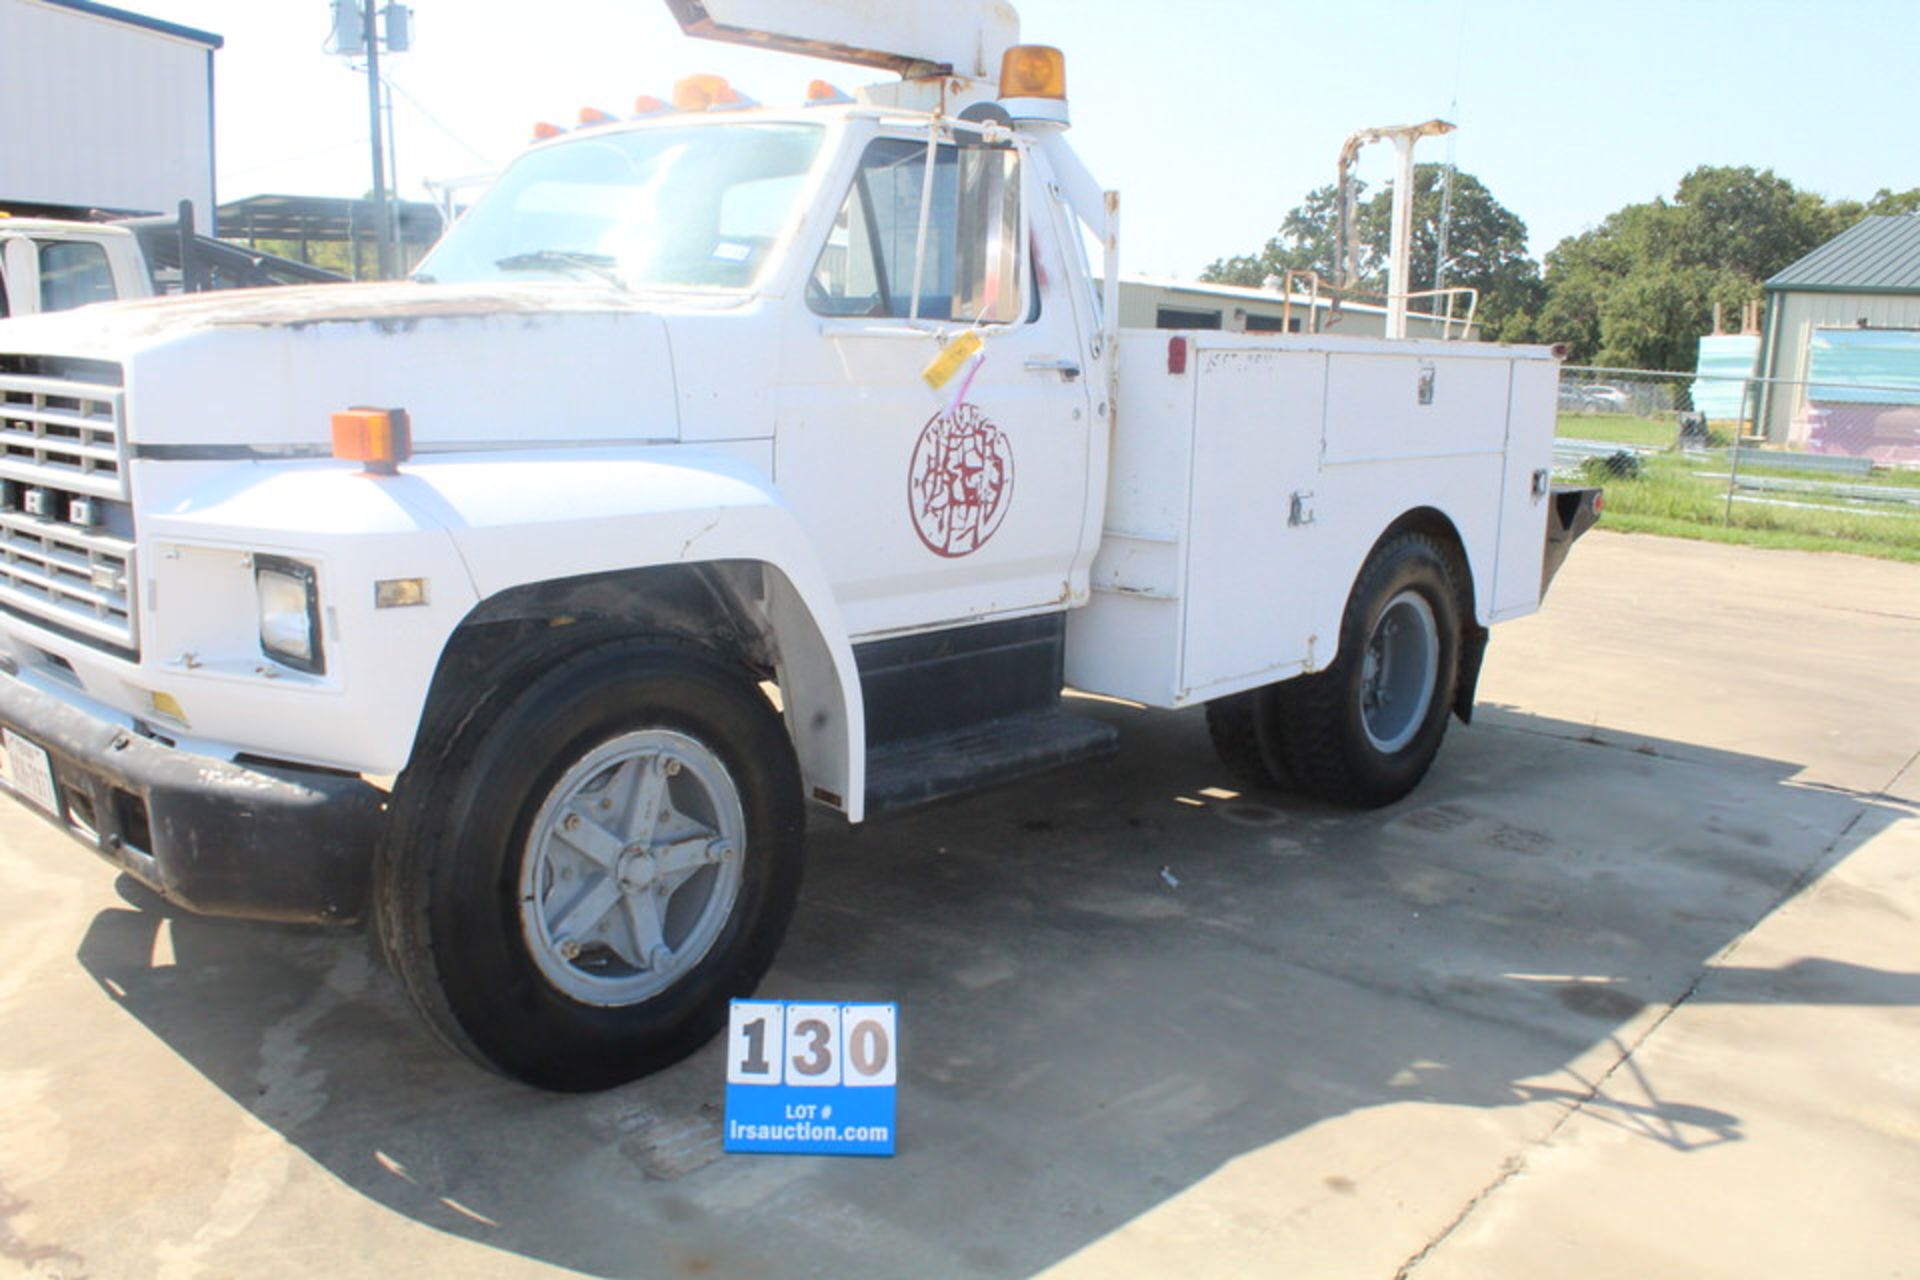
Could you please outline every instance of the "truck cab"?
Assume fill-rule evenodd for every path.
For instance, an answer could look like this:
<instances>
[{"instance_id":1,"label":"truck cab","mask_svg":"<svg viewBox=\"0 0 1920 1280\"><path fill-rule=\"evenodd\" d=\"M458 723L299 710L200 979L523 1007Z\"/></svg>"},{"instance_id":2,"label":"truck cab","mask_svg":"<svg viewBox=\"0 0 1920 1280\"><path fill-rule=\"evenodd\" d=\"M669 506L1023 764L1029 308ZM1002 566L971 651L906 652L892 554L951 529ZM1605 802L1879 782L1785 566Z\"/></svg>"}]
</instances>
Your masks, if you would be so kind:
<instances>
[{"instance_id":1,"label":"truck cab","mask_svg":"<svg viewBox=\"0 0 1920 1280\"><path fill-rule=\"evenodd\" d=\"M1593 516L1592 498L1548 483L1556 362L1546 349L1354 338L1120 330L1118 208L1069 147L1061 54L1020 43L1009 5L976 0L958 22L851 1L669 0L687 30L891 67L904 77L853 98L821 85L810 104L760 109L708 77L683 83L675 107L554 137L524 154L405 282L161 299L0 324L0 782L118 866L186 908L220 916L372 924L417 1008L446 1041L488 1067L551 1089L601 1088L677 1060L712 1036L770 965L798 893L809 807L853 820L1110 753L1116 730L1063 704L1063 683L1162 707L1203 707L1221 755L1250 782L1377 806L1406 795L1435 759L1450 714L1466 715L1489 626L1537 608L1554 556Z\"/></svg>"},{"instance_id":2,"label":"truck cab","mask_svg":"<svg viewBox=\"0 0 1920 1280\"><path fill-rule=\"evenodd\" d=\"M134 234L125 228L52 219L0 217L0 318L66 310L95 303L148 297L153 291L144 259Z\"/></svg>"}]
</instances>

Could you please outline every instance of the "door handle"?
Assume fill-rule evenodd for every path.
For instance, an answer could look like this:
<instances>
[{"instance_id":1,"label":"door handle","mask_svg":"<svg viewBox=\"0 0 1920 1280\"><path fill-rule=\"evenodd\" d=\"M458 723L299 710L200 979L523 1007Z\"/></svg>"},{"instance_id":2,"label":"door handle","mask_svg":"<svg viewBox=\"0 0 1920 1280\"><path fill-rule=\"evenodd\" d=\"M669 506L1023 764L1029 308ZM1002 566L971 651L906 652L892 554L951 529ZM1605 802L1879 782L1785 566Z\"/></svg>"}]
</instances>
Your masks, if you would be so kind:
<instances>
[{"instance_id":1,"label":"door handle","mask_svg":"<svg viewBox=\"0 0 1920 1280\"><path fill-rule=\"evenodd\" d=\"M1072 359L1058 359L1030 358L1025 362L1024 369L1034 372L1057 372L1067 381L1073 381L1081 377L1082 369L1080 363Z\"/></svg>"}]
</instances>

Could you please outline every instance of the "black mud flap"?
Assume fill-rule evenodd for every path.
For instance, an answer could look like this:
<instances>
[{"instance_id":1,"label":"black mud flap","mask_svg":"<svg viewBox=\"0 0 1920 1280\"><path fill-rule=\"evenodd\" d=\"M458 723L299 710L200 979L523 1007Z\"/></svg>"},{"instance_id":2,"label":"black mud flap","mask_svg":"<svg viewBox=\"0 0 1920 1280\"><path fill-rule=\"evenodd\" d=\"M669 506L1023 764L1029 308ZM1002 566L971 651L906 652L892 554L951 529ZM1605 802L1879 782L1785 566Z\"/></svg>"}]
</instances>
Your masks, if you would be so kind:
<instances>
[{"instance_id":1,"label":"black mud flap","mask_svg":"<svg viewBox=\"0 0 1920 1280\"><path fill-rule=\"evenodd\" d=\"M1463 724L1470 724L1477 693L1477 683L1483 664L1490 634L1486 628L1474 625L1466 625L1462 629L1456 686L1452 711ZM1466 621L1471 624L1472 620L1470 613Z\"/></svg>"},{"instance_id":2,"label":"black mud flap","mask_svg":"<svg viewBox=\"0 0 1920 1280\"><path fill-rule=\"evenodd\" d=\"M1540 596L1545 597L1551 582L1563 564L1573 543L1596 523L1600 516L1603 504L1603 491L1598 488L1554 485L1551 489Z\"/></svg>"}]
</instances>

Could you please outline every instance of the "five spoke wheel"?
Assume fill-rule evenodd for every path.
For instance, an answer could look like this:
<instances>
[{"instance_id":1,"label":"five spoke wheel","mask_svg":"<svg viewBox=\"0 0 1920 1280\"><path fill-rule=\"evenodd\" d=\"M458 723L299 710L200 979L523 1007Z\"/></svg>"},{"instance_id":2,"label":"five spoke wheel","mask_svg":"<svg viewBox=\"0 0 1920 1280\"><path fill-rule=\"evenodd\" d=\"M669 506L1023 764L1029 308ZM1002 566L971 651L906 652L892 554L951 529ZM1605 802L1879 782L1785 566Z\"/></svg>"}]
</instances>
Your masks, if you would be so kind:
<instances>
[{"instance_id":1,"label":"five spoke wheel","mask_svg":"<svg viewBox=\"0 0 1920 1280\"><path fill-rule=\"evenodd\" d=\"M734 783L712 751L691 736L672 730L650 729L624 734L593 750L560 776L534 818L522 864L519 889L520 913L529 951L543 975L560 990L585 1004L616 1005L647 999L703 959L730 913L740 885L744 817Z\"/></svg>"}]
</instances>

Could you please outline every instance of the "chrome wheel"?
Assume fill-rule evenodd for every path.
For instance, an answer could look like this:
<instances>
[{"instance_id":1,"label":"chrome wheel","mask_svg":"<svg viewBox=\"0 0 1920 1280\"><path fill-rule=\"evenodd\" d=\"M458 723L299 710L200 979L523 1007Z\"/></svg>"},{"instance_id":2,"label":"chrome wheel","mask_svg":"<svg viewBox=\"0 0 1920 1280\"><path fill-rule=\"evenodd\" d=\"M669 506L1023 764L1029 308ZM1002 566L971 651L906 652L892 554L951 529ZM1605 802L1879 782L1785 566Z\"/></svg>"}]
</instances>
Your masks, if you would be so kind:
<instances>
[{"instance_id":1,"label":"chrome wheel","mask_svg":"<svg viewBox=\"0 0 1920 1280\"><path fill-rule=\"evenodd\" d=\"M1363 652L1359 692L1362 727L1372 748L1389 756L1407 746L1420 731L1432 704L1441 649L1439 632L1432 607L1419 591L1408 589L1396 594L1380 613Z\"/></svg>"},{"instance_id":2,"label":"chrome wheel","mask_svg":"<svg viewBox=\"0 0 1920 1280\"><path fill-rule=\"evenodd\" d=\"M738 788L723 761L702 742L677 730L649 729L624 734L600 746L564 771L534 816L522 859L518 895L521 925L528 952L547 981L564 994L585 1004L610 1007L637 1004L663 992L701 962L725 927L741 888L746 825Z\"/></svg>"}]
</instances>

